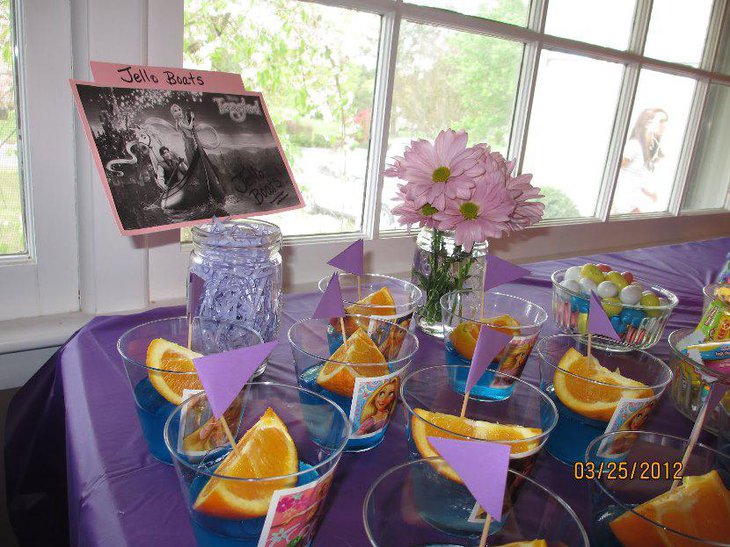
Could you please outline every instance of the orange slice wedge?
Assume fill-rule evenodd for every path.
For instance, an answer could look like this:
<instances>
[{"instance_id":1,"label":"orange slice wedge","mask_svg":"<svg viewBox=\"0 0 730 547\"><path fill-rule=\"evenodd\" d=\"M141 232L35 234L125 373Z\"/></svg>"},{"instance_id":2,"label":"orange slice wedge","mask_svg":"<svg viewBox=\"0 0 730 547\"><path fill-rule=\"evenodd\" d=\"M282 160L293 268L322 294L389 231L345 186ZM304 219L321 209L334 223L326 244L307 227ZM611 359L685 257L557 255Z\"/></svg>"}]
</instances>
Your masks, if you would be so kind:
<instances>
[{"instance_id":1,"label":"orange slice wedge","mask_svg":"<svg viewBox=\"0 0 730 547\"><path fill-rule=\"evenodd\" d=\"M479 323L471 321L465 321L456 326L450 335L450 339L455 348L458 353L467 359L472 359L475 349L477 340L482 324L487 325L495 330L508 334L518 335L519 331L520 323L509 315L505 314L495 317L489 318L485 318Z\"/></svg>"},{"instance_id":2,"label":"orange slice wedge","mask_svg":"<svg viewBox=\"0 0 730 547\"><path fill-rule=\"evenodd\" d=\"M418 450L423 458L439 456L426 437L438 437L459 439L459 435L491 441L512 441L534 437L542 433L541 429L508 424L502 424L470 419L448 414L428 411L415 407L411 422L411 434ZM528 441L511 445L511 455L524 455L538 448L539 441ZM433 464L439 473L456 482L462 482L454 470L445 463Z\"/></svg>"},{"instance_id":3,"label":"orange slice wedge","mask_svg":"<svg viewBox=\"0 0 730 547\"><path fill-rule=\"evenodd\" d=\"M642 383L623 376L617 371L611 371L600 365L597 359L593 357L589 360L574 348L570 348L561 359L558 366L559 370L555 372L553 382L556 394L562 403L571 410L585 417L608 422L611 418L621 397L633 398L637 399L650 397L653 393L652 389ZM561 369L573 374L560 373ZM590 380L601 383L596 384Z\"/></svg>"},{"instance_id":4,"label":"orange slice wedge","mask_svg":"<svg viewBox=\"0 0 730 547\"><path fill-rule=\"evenodd\" d=\"M169 373L156 370L148 370L149 378L152 385L166 400L175 405L180 405L184 389L197 390L203 389L195 370L192 359L201 355L186 348L164 339L159 338L153 340L148 347L146 359L146 365L151 368L169 371ZM194 374L179 374L185 372L191 372Z\"/></svg>"},{"instance_id":5,"label":"orange slice wedge","mask_svg":"<svg viewBox=\"0 0 730 547\"><path fill-rule=\"evenodd\" d=\"M387 287L384 287L351 305L345 308L346 313L359 315L385 317L396 315L395 303L391 293ZM358 317L344 317L345 330L348 336L352 335L358 328L362 328L367 331L370 323L369 319ZM332 326L340 333L341 328L339 319L333 319L331 322Z\"/></svg>"},{"instance_id":6,"label":"orange slice wedge","mask_svg":"<svg viewBox=\"0 0 730 547\"><path fill-rule=\"evenodd\" d=\"M213 516L233 519L262 517L266 515L273 494L276 490L293 487L297 481L296 477L285 477L298 471L298 456L296 447L285 425L272 409L268 408L258 421L251 427L237 443L236 450L231 451L216 470L216 474L237 478L249 478L284 477L267 481L236 481L213 476L200 492L193 506L194 510Z\"/></svg>"},{"instance_id":7,"label":"orange slice wedge","mask_svg":"<svg viewBox=\"0 0 730 547\"><path fill-rule=\"evenodd\" d=\"M347 343L340 346L331 357L331 361L327 361L318 373L317 382L320 386L334 393L347 397L352 397L354 391L355 377L375 377L387 375L389 371L386 360L376 345L365 331L358 328L348 339ZM368 366L356 366L351 363L359 363Z\"/></svg>"},{"instance_id":8,"label":"orange slice wedge","mask_svg":"<svg viewBox=\"0 0 730 547\"><path fill-rule=\"evenodd\" d=\"M637 513L676 531L706 540L726 543L730 535L730 492L724 485L718 472L714 470L704 475L684 477L681 485L654 498L640 505L634 509ZM624 547L644 547L663 546L682 547L696 546L697 542L686 539L653 525L629 510L609 523L611 530Z\"/></svg>"}]
</instances>

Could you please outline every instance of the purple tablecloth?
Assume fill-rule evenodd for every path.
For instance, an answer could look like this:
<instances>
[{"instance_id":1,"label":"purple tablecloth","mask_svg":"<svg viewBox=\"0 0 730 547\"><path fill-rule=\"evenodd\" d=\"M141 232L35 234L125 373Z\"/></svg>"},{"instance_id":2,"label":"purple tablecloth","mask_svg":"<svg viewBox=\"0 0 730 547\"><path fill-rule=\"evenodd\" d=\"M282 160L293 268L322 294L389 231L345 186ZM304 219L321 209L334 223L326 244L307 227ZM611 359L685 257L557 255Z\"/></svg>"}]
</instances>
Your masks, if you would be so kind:
<instances>
[{"instance_id":1,"label":"purple tablecloth","mask_svg":"<svg viewBox=\"0 0 730 547\"><path fill-rule=\"evenodd\" d=\"M71 545L153 545L157 547L194 545L193 536L174 469L157 462L149 455L140 429L129 384L116 349L117 337L131 326L157 318L181 314L180 308L166 308L129 316L97 317L73 336L18 393L11 403L6 426L6 461L7 493L12 522L21 542L30 545L65 545L69 536ZM548 277L554 270L591 261L608 263L619 271L632 271L637 277L651 280L676 293L680 302L669 322L668 331L697 324L702 306L702 287L712 280L730 248L730 237L714 240L533 264L531 276L501 289L527 298L550 310L551 284ZM361 518L362 501L371 483L384 471L407 458L403 414L399 411L382 444L368 453L343 455L324 519L314 544L318 545L367 545ZM534 477L557 492L575 509L586 525L590 507L589 484L572 480L571 470L543 452L535 468ZM667 394L646 428L687 436L692 424L673 408ZM291 323L312 313L317 298L313 293L286 296L281 333L282 342ZM295 383L291 352L285 341L275 351L263 379ZM413 366L419 367L443 362L443 343L420 335L421 345ZM534 382L537 378L537 362L533 355L523 375ZM651 350L664 359L668 351L665 340ZM557 332L549 320L542 334Z\"/></svg>"}]
</instances>

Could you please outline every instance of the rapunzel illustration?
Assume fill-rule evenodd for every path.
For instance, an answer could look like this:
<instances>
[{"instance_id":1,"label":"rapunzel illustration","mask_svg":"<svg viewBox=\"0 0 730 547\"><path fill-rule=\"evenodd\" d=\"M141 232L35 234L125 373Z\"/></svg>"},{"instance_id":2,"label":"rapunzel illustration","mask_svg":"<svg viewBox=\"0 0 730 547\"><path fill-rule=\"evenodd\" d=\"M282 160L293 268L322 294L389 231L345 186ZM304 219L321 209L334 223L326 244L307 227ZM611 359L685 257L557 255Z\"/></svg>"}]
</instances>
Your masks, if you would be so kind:
<instances>
[{"instance_id":1,"label":"rapunzel illustration","mask_svg":"<svg viewBox=\"0 0 730 547\"><path fill-rule=\"evenodd\" d=\"M355 434L358 435L364 435L378 431L387 425L389 417L395 406L399 382L398 377L394 377L374 391L364 406L361 415L360 425Z\"/></svg>"}]
</instances>

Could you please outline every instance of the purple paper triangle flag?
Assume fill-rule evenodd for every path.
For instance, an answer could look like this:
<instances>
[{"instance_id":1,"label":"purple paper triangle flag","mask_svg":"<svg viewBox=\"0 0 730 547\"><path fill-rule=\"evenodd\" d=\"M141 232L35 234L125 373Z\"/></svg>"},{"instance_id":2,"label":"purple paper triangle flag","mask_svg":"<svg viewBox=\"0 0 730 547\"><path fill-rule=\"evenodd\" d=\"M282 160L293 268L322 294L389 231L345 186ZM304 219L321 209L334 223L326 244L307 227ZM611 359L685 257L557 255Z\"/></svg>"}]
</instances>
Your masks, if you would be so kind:
<instances>
[{"instance_id":1,"label":"purple paper triangle flag","mask_svg":"<svg viewBox=\"0 0 730 547\"><path fill-rule=\"evenodd\" d=\"M473 387L494 359L512 338L513 335L498 331L483 325L478 336L474 353L472 358L466 383L466 393L470 392Z\"/></svg>"},{"instance_id":2,"label":"purple paper triangle flag","mask_svg":"<svg viewBox=\"0 0 730 547\"><path fill-rule=\"evenodd\" d=\"M482 508L496 521L501 521L511 448L507 445L484 441L470 441L450 439L438 437L428 437L428 441L449 465L453 468Z\"/></svg>"},{"instance_id":3,"label":"purple paper triangle flag","mask_svg":"<svg viewBox=\"0 0 730 547\"><path fill-rule=\"evenodd\" d=\"M364 245L363 240L359 239L326 263L339 269L355 275L363 275L364 271L363 263Z\"/></svg>"},{"instance_id":4,"label":"purple paper triangle flag","mask_svg":"<svg viewBox=\"0 0 730 547\"><path fill-rule=\"evenodd\" d=\"M274 341L192 359L210 405L212 412L216 419L220 418L247 382L255 371L272 351L278 342Z\"/></svg>"},{"instance_id":5,"label":"purple paper triangle flag","mask_svg":"<svg viewBox=\"0 0 730 547\"><path fill-rule=\"evenodd\" d=\"M341 291L337 274L333 273L331 278L313 314L313 318L318 319L328 319L338 317L344 317L346 313L343 306Z\"/></svg>"},{"instance_id":6,"label":"purple paper triangle flag","mask_svg":"<svg viewBox=\"0 0 730 547\"><path fill-rule=\"evenodd\" d=\"M530 274L530 271L505 260L501 259L494 255L488 255L484 278L484 290L487 291L493 288L510 282Z\"/></svg>"},{"instance_id":7,"label":"purple paper triangle flag","mask_svg":"<svg viewBox=\"0 0 730 547\"><path fill-rule=\"evenodd\" d=\"M622 341L616 332L610 320L604 310L600 300L595 292L591 291L589 308L588 323L587 327L590 334L602 335L617 341Z\"/></svg>"}]
</instances>

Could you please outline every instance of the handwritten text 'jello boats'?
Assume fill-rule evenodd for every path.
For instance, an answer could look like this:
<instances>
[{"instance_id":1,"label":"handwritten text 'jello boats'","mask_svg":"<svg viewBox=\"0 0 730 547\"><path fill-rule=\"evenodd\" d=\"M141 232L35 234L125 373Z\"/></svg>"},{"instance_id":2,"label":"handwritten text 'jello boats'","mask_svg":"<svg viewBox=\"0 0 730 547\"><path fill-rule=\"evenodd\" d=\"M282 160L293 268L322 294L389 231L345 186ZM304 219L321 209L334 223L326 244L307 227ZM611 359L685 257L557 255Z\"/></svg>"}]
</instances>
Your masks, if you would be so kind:
<instances>
[{"instance_id":1,"label":"handwritten text 'jello boats'","mask_svg":"<svg viewBox=\"0 0 730 547\"><path fill-rule=\"evenodd\" d=\"M123 68L117 69L121 80L126 83L149 83L160 84L161 78L155 72L151 72L144 68L133 68L128 66ZM178 73L168 70L162 70L162 78L168 85L189 85L193 87L198 86L205 86L204 78L200 75L196 75L192 72L182 73Z\"/></svg>"}]
</instances>

